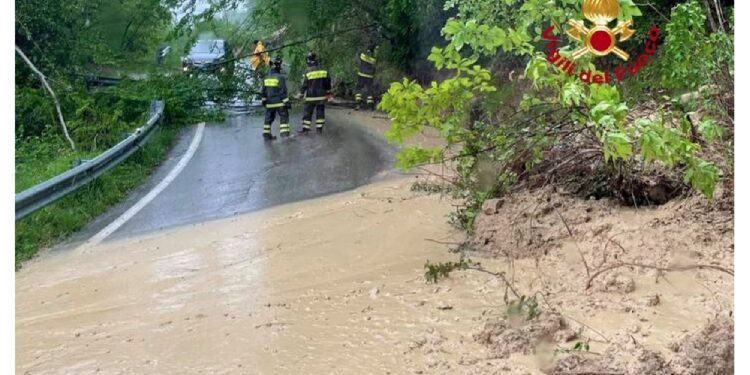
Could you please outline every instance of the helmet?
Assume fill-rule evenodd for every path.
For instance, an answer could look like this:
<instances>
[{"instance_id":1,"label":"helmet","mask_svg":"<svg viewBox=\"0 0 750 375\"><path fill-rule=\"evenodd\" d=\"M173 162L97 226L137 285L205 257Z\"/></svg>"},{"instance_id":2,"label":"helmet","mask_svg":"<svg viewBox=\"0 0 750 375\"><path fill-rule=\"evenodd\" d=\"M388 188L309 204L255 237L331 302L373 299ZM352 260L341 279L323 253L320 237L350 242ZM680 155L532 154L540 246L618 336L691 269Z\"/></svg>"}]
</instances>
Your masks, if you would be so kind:
<instances>
[{"instance_id":1,"label":"helmet","mask_svg":"<svg viewBox=\"0 0 750 375\"><path fill-rule=\"evenodd\" d=\"M270 65L271 69L275 71L280 72L282 67L282 59L280 56L276 56L270 61Z\"/></svg>"},{"instance_id":2,"label":"helmet","mask_svg":"<svg viewBox=\"0 0 750 375\"><path fill-rule=\"evenodd\" d=\"M371 43L367 46L367 50L366 51L371 54L373 54L376 48L376 44L375 43Z\"/></svg>"},{"instance_id":3,"label":"helmet","mask_svg":"<svg viewBox=\"0 0 750 375\"><path fill-rule=\"evenodd\" d=\"M307 53L306 60L308 65L315 65L317 62L317 57L315 53L311 51Z\"/></svg>"}]
</instances>

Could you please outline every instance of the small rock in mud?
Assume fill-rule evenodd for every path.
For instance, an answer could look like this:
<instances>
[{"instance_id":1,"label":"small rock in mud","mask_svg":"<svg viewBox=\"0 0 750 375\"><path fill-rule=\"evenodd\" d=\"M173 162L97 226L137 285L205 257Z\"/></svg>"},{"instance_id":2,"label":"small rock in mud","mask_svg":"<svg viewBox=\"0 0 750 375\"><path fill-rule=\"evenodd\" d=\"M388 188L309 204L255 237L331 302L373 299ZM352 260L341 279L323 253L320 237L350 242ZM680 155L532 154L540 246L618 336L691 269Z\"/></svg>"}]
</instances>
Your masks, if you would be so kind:
<instances>
[{"instance_id":1,"label":"small rock in mud","mask_svg":"<svg viewBox=\"0 0 750 375\"><path fill-rule=\"evenodd\" d=\"M573 330L569 328L565 328L567 329L560 330L555 333L554 337L554 341L558 343L565 343L569 342L573 340L577 337L577 333Z\"/></svg>"},{"instance_id":2,"label":"small rock in mud","mask_svg":"<svg viewBox=\"0 0 750 375\"><path fill-rule=\"evenodd\" d=\"M482 211L487 215L495 215L502 206L504 205L505 201L502 199L489 199L484 202L482 206Z\"/></svg>"},{"instance_id":3,"label":"small rock in mud","mask_svg":"<svg viewBox=\"0 0 750 375\"><path fill-rule=\"evenodd\" d=\"M659 294L653 294L642 297L639 301L639 304L642 306L649 307L658 306L661 302Z\"/></svg>"},{"instance_id":4,"label":"small rock in mud","mask_svg":"<svg viewBox=\"0 0 750 375\"><path fill-rule=\"evenodd\" d=\"M452 310L453 308L453 306L443 301L440 301L437 306L437 309L442 310Z\"/></svg>"},{"instance_id":5,"label":"small rock in mud","mask_svg":"<svg viewBox=\"0 0 750 375\"><path fill-rule=\"evenodd\" d=\"M425 334L418 338L412 341L412 343L409 347L409 351L420 349L425 354L439 353L446 339L441 333L433 328L429 328Z\"/></svg>"},{"instance_id":6,"label":"small rock in mud","mask_svg":"<svg viewBox=\"0 0 750 375\"><path fill-rule=\"evenodd\" d=\"M612 292L616 292L624 294L632 293L636 288L634 280L630 277L619 274L612 274L605 278L600 288L603 291Z\"/></svg>"},{"instance_id":7,"label":"small rock in mud","mask_svg":"<svg viewBox=\"0 0 750 375\"><path fill-rule=\"evenodd\" d=\"M549 205L545 205L541 210L540 209L536 215L536 218L540 218L545 216L551 213L556 208L554 205L548 204Z\"/></svg>"},{"instance_id":8,"label":"small rock in mud","mask_svg":"<svg viewBox=\"0 0 750 375\"><path fill-rule=\"evenodd\" d=\"M376 299L380 291L379 290L376 286L369 291L369 297L372 299Z\"/></svg>"}]
</instances>

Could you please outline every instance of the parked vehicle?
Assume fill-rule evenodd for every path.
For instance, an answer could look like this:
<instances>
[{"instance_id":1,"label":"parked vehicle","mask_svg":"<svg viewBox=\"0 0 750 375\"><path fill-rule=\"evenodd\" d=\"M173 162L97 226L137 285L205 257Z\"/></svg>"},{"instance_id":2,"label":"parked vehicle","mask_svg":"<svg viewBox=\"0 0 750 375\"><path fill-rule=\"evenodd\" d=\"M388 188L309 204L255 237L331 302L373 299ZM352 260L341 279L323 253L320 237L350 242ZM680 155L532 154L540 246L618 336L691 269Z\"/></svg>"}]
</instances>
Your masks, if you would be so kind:
<instances>
[{"instance_id":1,"label":"parked vehicle","mask_svg":"<svg viewBox=\"0 0 750 375\"><path fill-rule=\"evenodd\" d=\"M220 39L202 39L196 41L190 50L187 56L183 57L182 62L182 70L186 73L191 73L194 71L204 71L210 68L215 68L217 63L221 62L226 56L227 47L225 41ZM227 70L227 66L222 66L217 68L221 73Z\"/></svg>"}]
</instances>

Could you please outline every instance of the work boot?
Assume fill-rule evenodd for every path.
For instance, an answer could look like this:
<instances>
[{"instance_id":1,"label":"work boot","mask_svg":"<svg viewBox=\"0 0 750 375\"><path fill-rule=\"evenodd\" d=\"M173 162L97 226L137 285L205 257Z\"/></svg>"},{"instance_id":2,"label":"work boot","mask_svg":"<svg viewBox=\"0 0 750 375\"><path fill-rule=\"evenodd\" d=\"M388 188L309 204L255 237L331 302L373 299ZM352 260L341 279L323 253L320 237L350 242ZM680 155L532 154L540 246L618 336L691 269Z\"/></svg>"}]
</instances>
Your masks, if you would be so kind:
<instances>
[{"instance_id":1,"label":"work boot","mask_svg":"<svg viewBox=\"0 0 750 375\"><path fill-rule=\"evenodd\" d=\"M276 137L274 135L266 133L264 133L263 136L264 140L268 141L272 141L276 139Z\"/></svg>"},{"instance_id":2,"label":"work boot","mask_svg":"<svg viewBox=\"0 0 750 375\"><path fill-rule=\"evenodd\" d=\"M361 104L359 103L357 103L355 109L356 111L360 111L361 109Z\"/></svg>"},{"instance_id":3,"label":"work boot","mask_svg":"<svg viewBox=\"0 0 750 375\"><path fill-rule=\"evenodd\" d=\"M282 132L281 131L280 136L284 138L290 137L290 132L286 131L287 132Z\"/></svg>"},{"instance_id":4,"label":"work boot","mask_svg":"<svg viewBox=\"0 0 750 375\"><path fill-rule=\"evenodd\" d=\"M310 130L309 128L302 128L298 130L298 133L303 134L307 134L311 131Z\"/></svg>"},{"instance_id":5,"label":"work boot","mask_svg":"<svg viewBox=\"0 0 750 375\"><path fill-rule=\"evenodd\" d=\"M318 134L322 134L323 132L323 127L317 127L316 130Z\"/></svg>"}]
</instances>

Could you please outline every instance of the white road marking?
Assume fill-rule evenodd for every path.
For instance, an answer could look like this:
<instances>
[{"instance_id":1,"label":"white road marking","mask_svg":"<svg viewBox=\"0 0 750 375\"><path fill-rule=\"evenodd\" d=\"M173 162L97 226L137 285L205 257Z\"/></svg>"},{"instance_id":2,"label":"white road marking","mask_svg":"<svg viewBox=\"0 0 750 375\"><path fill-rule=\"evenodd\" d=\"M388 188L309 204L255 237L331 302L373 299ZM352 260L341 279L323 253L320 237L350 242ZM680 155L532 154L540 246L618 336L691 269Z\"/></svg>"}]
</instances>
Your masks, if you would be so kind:
<instances>
[{"instance_id":1,"label":"white road marking","mask_svg":"<svg viewBox=\"0 0 750 375\"><path fill-rule=\"evenodd\" d=\"M78 249L82 250L93 247L99 244L142 210L146 206L173 182L191 160L195 153L202 139L205 123L200 123L189 147L187 151L178 163L163 180L146 195L119 217L91 238Z\"/></svg>"}]
</instances>

